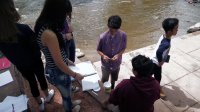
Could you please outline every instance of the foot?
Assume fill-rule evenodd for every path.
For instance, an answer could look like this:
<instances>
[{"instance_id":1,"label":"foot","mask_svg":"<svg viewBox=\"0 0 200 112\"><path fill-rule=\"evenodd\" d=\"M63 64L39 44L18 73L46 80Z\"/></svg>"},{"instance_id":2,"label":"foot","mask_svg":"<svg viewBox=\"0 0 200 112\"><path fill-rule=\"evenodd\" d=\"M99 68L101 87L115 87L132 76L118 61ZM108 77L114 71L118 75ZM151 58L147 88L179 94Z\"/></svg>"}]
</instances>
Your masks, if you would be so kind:
<instances>
[{"instance_id":1,"label":"foot","mask_svg":"<svg viewBox=\"0 0 200 112\"><path fill-rule=\"evenodd\" d=\"M39 108L40 112L44 112L45 108L44 104L45 104L44 98L41 98L41 103L39 103Z\"/></svg>"},{"instance_id":2,"label":"foot","mask_svg":"<svg viewBox=\"0 0 200 112\"><path fill-rule=\"evenodd\" d=\"M74 93L79 91L81 89L79 87L73 86L72 87L72 92L74 92Z\"/></svg>"},{"instance_id":3,"label":"foot","mask_svg":"<svg viewBox=\"0 0 200 112\"><path fill-rule=\"evenodd\" d=\"M165 98L166 96L162 89L160 91L160 98Z\"/></svg>"},{"instance_id":4,"label":"foot","mask_svg":"<svg viewBox=\"0 0 200 112\"><path fill-rule=\"evenodd\" d=\"M52 98L54 95L54 91L55 90L52 89L48 90L48 96L45 97L45 102L49 103Z\"/></svg>"},{"instance_id":5,"label":"foot","mask_svg":"<svg viewBox=\"0 0 200 112\"><path fill-rule=\"evenodd\" d=\"M81 100L76 100L72 102L73 107L74 107L81 104Z\"/></svg>"},{"instance_id":6,"label":"foot","mask_svg":"<svg viewBox=\"0 0 200 112\"><path fill-rule=\"evenodd\" d=\"M76 105L72 110L72 112L80 112L80 107L81 109L80 105Z\"/></svg>"},{"instance_id":7,"label":"foot","mask_svg":"<svg viewBox=\"0 0 200 112\"><path fill-rule=\"evenodd\" d=\"M76 49L76 57L79 58L86 56L85 55L84 53L79 50L81 49Z\"/></svg>"}]
</instances>

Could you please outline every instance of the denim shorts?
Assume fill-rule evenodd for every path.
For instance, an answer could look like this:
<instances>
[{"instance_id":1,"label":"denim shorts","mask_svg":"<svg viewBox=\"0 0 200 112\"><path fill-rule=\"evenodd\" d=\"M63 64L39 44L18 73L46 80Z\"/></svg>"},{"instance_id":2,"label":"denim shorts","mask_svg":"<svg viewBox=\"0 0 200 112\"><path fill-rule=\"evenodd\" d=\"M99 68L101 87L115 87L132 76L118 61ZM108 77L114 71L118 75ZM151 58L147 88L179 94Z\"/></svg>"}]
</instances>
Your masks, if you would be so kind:
<instances>
[{"instance_id":1,"label":"denim shorts","mask_svg":"<svg viewBox=\"0 0 200 112\"><path fill-rule=\"evenodd\" d=\"M54 68L54 69L46 67L47 80L53 85L57 87L57 88L60 92L62 96L63 101L63 105L66 112L71 112L72 110L71 94L71 80L70 76L66 74L59 69L58 68Z\"/></svg>"}]
</instances>

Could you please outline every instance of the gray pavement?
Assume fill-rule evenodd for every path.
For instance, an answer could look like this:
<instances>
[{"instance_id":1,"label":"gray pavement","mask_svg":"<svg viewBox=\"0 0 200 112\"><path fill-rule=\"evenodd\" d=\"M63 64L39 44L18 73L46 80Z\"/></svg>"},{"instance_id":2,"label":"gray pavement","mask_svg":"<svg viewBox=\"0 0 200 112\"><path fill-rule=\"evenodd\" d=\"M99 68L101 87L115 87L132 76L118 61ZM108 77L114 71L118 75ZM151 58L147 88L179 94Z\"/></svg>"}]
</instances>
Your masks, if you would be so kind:
<instances>
[{"instance_id":1,"label":"gray pavement","mask_svg":"<svg viewBox=\"0 0 200 112\"><path fill-rule=\"evenodd\" d=\"M156 101L154 105L155 109L155 112L200 112L200 32L196 32L194 33L193 33L177 37L172 39L170 55L171 55L169 63L165 63L163 67L163 70L161 84L162 88L166 95L165 99L160 99ZM131 69L132 68L130 59L131 60L135 55L142 54L143 54L149 57L152 55L155 45L152 45L142 48L126 53L123 54L123 60L120 71L119 75L119 79L117 83L121 82L121 80L129 78L132 74ZM100 76L101 78L101 65L100 61L93 63L96 68L96 69Z\"/></svg>"}]
</instances>

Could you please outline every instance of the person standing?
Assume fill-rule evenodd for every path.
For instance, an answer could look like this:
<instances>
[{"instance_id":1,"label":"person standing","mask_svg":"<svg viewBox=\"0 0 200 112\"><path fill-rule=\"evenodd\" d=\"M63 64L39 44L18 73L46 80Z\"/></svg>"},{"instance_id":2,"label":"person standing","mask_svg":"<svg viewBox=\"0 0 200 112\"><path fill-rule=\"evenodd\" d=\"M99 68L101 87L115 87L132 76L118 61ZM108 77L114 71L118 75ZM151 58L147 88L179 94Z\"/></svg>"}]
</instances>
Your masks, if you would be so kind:
<instances>
[{"instance_id":1,"label":"person standing","mask_svg":"<svg viewBox=\"0 0 200 112\"><path fill-rule=\"evenodd\" d=\"M71 13L73 12L69 12L69 14L67 14L66 21L64 23L64 28L62 32L63 33L66 40L65 42L66 50L66 51L68 55L69 60L73 62L74 64L75 60L75 50L76 48L74 39L73 34L73 30L71 22Z\"/></svg>"},{"instance_id":2,"label":"person standing","mask_svg":"<svg viewBox=\"0 0 200 112\"><path fill-rule=\"evenodd\" d=\"M72 8L71 4L69 0L46 0L44 6L40 15L36 22L35 28L34 28L37 35L37 41L41 50L44 53L46 61L46 69L48 75L49 73L49 79L48 77L49 82L56 86L59 90L60 91L62 96L64 109L66 112L70 112L72 111L71 90L71 81L70 76L74 77L77 80L81 80L84 78L81 74L73 72L68 66L68 64L74 64L67 58L67 54L65 46L65 39L62 33L62 31L64 27L64 23L66 19L67 13L72 12ZM80 110L80 106L79 108L78 112Z\"/></svg>"},{"instance_id":3,"label":"person standing","mask_svg":"<svg viewBox=\"0 0 200 112\"><path fill-rule=\"evenodd\" d=\"M102 78L101 80L103 83L109 80L109 75L111 75L111 89L114 89L115 85L115 81L117 81L119 72L120 70L120 65L122 61L122 55L124 52L126 48L127 41L127 37L125 32L121 30L120 29L122 21L119 15L114 15L110 17L109 16L107 27L108 25L109 30L107 31L106 31L100 35L99 42L97 47L97 51L100 56L101 56L101 60L102 66L101 65L102 73Z\"/></svg>"},{"instance_id":4,"label":"person standing","mask_svg":"<svg viewBox=\"0 0 200 112\"><path fill-rule=\"evenodd\" d=\"M6 57L10 61L13 63L22 75L28 82L31 90L32 96L35 98L39 105L39 109L40 111L44 111L44 105L45 101L48 102L51 100L54 95L54 91L55 90L51 89L48 90L48 86L45 78L44 71L43 63L42 63L40 50L37 45L36 41L34 39L34 33L28 25L18 23L20 16L16 10L14 4L13 0L0 0L0 50ZM38 88L37 79L40 85L40 86L44 93L46 97L44 98L40 97L40 93Z\"/></svg>"},{"instance_id":5,"label":"person standing","mask_svg":"<svg viewBox=\"0 0 200 112\"><path fill-rule=\"evenodd\" d=\"M162 23L162 26L165 32L166 33L162 35L159 40L157 44L152 57L151 58L154 63L154 68L153 73L156 80L160 83L161 82L162 74L161 76L162 72L162 67L164 63L168 63L170 59L169 50L170 52L171 42L171 37L176 35L177 34L179 21L177 18L169 18L165 19ZM162 90L161 88L160 95L161 97L165 97L165 95L163 91Z\"/></svg>"},{"instance_id":6,"label":"person standing","mask_svg":"<svg viewBox=\"0 0 200 112\"><path fill-rule=\"evenodd\" d=\"M64 34L65 42L65 46L66 50L65 48L67 54L67 58L74 63L75 63L76 56L75 52L76 53L75 49L76 49L74 38L73 33L73 28L71 22L71 20L72 12L68 12L67 15L66 19L64 23L64 29L62 31L63 36ZM79 87L72 85L71 88L73 93L77 92L81 89ZM74 100L76 101L72 101L73 107L77 106L75 105L79 105L81 104L81 100ZM75 81L75 80L71 75L70 77L72 82Z\"/></svg>"}]
</instances>

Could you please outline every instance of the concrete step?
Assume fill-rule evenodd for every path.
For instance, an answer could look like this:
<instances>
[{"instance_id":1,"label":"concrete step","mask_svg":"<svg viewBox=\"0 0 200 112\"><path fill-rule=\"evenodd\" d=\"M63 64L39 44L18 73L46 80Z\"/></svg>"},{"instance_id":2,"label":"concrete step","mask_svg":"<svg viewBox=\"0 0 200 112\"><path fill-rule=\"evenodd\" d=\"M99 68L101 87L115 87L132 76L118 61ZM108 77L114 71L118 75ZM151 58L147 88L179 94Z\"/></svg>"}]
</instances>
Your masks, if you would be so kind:
<instances>
[{"instance_id":1,"label":"concrete step","mask_svg":"<svg viewBox=\"0 0 200 112\"><path fill-rule=\"evenodd\" d=\"M50 84L48 84L49 88L49 89L53 89L55 90L55 94L53 98L50 102L51 103L46 103L45 106L45 112L62 112L64 111L62 103L62 98L60 93L56 87ZM29 99L28 104L29 110L32 112L39 112L39 106L35 99L34 98L31 94L31 93L28 82L25 80L23 80L24 88L23 86L24 90L25 93ZM40 90L40 93L43 98L44 96L44 95L43 91Z\"/></svg>"}]
</instances>

